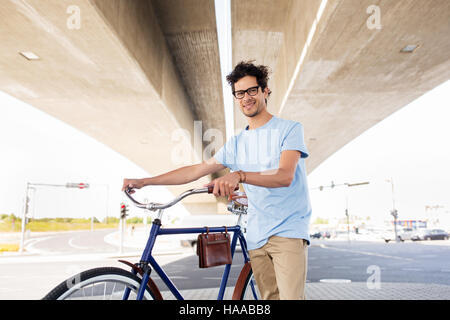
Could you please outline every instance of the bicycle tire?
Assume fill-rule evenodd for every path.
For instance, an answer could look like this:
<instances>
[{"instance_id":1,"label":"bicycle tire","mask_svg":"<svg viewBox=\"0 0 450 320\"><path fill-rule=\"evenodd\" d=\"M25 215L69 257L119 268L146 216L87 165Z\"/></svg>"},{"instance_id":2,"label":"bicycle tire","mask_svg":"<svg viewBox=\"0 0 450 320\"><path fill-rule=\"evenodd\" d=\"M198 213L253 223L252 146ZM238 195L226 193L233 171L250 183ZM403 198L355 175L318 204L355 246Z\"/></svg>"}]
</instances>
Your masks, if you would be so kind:
<instances>
[{"instance_id":1,"label":"bicycle tire","mask_svg":"<svg viewBox=\"0 0 450 320\"><path fill-rule=\"evenodd\" d=\"M259 300L260 298L259 291L256 284L254 280L253 273L250 263L246 263L242 269L236 283L232 298L234 300Z\"/></svg>"},{"instance_id":2,"label":"bicycle tire","mask_svg":"<svg viewBox=\"0 0 450 320\"><path fill-rule=\"evenodd\" d=\"M110 299L115 298L120 299L124 296L120 292L121 286L126 287L131 289L131 297L136 297L141 281L139 277L123 269L111 267L102 267L84 271L64 281L57 286L46 295L42 300L67 300L71 299L80 300L97 300L101 298L101 296L97 294L102 287L100 283L106 283L103 287L103 293L102 299L104 301L106 292L112 290ZM154 299L155 295L153 293L151 288L147 285L143 299L149 300ZM90 291L86 289L90 286L91 288L91 296L84 295ZM107 283L114 284L115 287L107 286ZM115 291L117 284L119 284L119 288Z\"/></svg>"}]
</instances>

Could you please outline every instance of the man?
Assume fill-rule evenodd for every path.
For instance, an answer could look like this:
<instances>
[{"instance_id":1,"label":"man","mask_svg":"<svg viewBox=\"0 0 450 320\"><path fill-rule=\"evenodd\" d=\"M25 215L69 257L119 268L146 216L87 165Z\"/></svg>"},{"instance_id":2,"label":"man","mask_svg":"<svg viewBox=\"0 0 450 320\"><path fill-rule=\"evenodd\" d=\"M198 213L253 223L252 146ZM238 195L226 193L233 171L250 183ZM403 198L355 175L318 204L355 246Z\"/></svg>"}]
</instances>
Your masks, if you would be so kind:
<instances>
[{"instance_id":1,"label":"man","mask_svg":"<svg viewBox=\"0 0 450 320\"><path fill-rule=\"evenodd\" d=\"M248 200L247 242L254 276L263 299L304 299L307 265L307 246L309 242L309 223L311 211L304 160L308 155L303 136L303 128L300 123L281 119L270 114L267 110L267 100L271 92L268 87L268 68L264 66L256 66L250 62L240 62L226 79L232 87L232 92L248 122L248 126L237 135L232 137L211 159L200 164L183 167L156 177L141 179L125 179L122 187L141 188L147 185L171 185L188 183L228 167L233 171L207 184L213 186L213 195L231 198L238 183L243 183Z\"/></svg>"}]
</instances>

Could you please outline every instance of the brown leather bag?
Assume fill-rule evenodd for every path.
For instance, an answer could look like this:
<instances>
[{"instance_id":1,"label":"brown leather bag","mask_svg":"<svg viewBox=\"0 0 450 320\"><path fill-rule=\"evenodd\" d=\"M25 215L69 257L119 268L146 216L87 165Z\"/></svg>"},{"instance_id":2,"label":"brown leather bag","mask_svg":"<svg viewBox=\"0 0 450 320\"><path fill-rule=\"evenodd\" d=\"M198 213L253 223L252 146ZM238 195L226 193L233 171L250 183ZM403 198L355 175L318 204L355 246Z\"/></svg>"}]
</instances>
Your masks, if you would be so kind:
<instances>
[{"instance_id":1,"label":"brown leather bag","mask_svg":"<svg viewBox=\"0 0 450 320\"><path fill-rule=\"evenodd\" d=\"M207 268L232 263L231 251L230 242L230 237L227 231L227 227L225 227L225 233L209 233L209 229L210 228L206 227L207 231L199 235L197 241L197 254L199 257L199 268Z\"/></svg>"}]
</instances>

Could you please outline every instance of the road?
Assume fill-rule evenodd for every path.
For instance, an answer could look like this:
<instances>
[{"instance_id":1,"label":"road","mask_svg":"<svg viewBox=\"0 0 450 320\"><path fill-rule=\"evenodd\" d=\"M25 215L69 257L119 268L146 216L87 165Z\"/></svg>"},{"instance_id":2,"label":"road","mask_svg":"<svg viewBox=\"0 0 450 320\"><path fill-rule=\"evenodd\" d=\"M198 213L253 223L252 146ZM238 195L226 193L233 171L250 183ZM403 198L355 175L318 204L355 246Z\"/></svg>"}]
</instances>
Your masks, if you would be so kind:
<instances>
[{"instance_id":1,"label":"road","mask_svg":"<svg viewBox=\"0 0 450 320\"><path fill-rule=\"evenodd\" d=\"M448 285L450 298L450 241L436 241L395 243L352 241L314 240L308 250L308 267L307 282L312 283L336 279L366 283L374 274L381 283L414 283ZM62 234L41 236L35 241L28 243L36 254L26 257L0 257L0 299L39 299L53 287L65 279L85 269L102 266L122 266L118 261L117 247L103 240L114 230L104 230L92 232L73 232ZM221 279L223 267L204 269L198 269L198 258L191 248L181 248L170 255L158 250L158 244L154 247L158 254L155 259L163 265L165 270L179 289L218 288ZM235 254L234 262L230 275L229 285L234 285L243 263L240 251ZM135 262L139 259L137 250L128 248L124 253L131 255L126 259ZM153 272L152 277L162 291L167 290L157 275Z\"/></svg>"},{"instance_id":2,"label":"road","mask_svg":"<svg viewBox=\"0 0 450 320\"><path fill-rule=\"evenodd\" d=\"M45 255L46 254L79 254L101 252L118 252L118 247L109 243L105 242L105 237L108 235L116 232L116 230L110 229L104 229L106 230L84 231L63 232L51 233L46 233L35 236L25 242L25 248L27 252Z\"/></svg>"},{"instance_id":3,"label":"road","mask_svg":"<svg viewBox=\"0 0 450 320\"><path fill-rule=\"evenodd\" d=\"M370 277L376 275L381 282L400 283L421 283L450 285L450 241L411 242L397 243L372 242L320 241L315 240L309 248L308 253L308 265L307 282L317 282L328 279L350 280L352 282L367 282ZM223 267L218 267L207 269L198 269L198 256L190 256L166 266L167 273L175 276L174 282L181 288L191 289L200 288L212 288L217 286L220 282ZM230 276L230 284L234 284L244 261L238 251L233 262L233 266ZM160 284L158 277L154 277L158 285Z\"/></svg>"},{"instance_id":4,"label":"road","mask_svg":"<svg viewBox=\"0 0 450 320\"><path fill-rule=\"evenodd\" d=\"M122 259L137 262L141 251L137 246L143 248L146 240L136 239L140 241L131 242L129 234L124 244L133 244L133 246L124 246L122 255L118 251L118 236L116 230L95 230L94 232L86 231L47 233L34 235L25 242L25 255L0 255L0 300L9 299L40 299L53 288L66 279L82 271L93 268L107 266L127 268L117 260ZM155 246L156 258L161 265L165 265L193 254L192 248L179 248L175 250L171 243L162 242L158 239ZM166 252L158 252L158 240Z\"/></svg>"},{"instance_id":5,"label":"road","mask_svg":"<svg viewBox=\"0 0 450 320\"><path fill-rule=\"evenodd\" d=\"M375 272L372 270L379 270L380 282L387 282L429 283L450 285L450 241L409 242L399 243L367 242L327 241L314 241L315 246L309 250L308 279L311 283L323 279L348 279L354 282L365 282Z\"/></svg>"}]
</instances>

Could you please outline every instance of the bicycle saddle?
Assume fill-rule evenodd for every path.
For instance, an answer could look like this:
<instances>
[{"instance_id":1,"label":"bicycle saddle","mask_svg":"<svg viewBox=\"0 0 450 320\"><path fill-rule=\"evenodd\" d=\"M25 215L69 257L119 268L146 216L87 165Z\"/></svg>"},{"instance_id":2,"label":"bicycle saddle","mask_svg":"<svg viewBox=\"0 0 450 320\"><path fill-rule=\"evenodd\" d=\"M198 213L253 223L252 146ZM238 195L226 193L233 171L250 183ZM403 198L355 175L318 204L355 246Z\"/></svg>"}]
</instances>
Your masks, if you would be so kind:
<instances>
[{"instance_id":1,"label":"bicycle saddle","mask_svg":"<svg viewBox=\"0 0 450 320\"><path fill-rule=\"evenodd\" d=\"M233 196L232 202L236 202L237 205L242 206L248 206L248 199L245 193L246 192L235 192L236 196Z\"/></svg>"}]
</instances>

